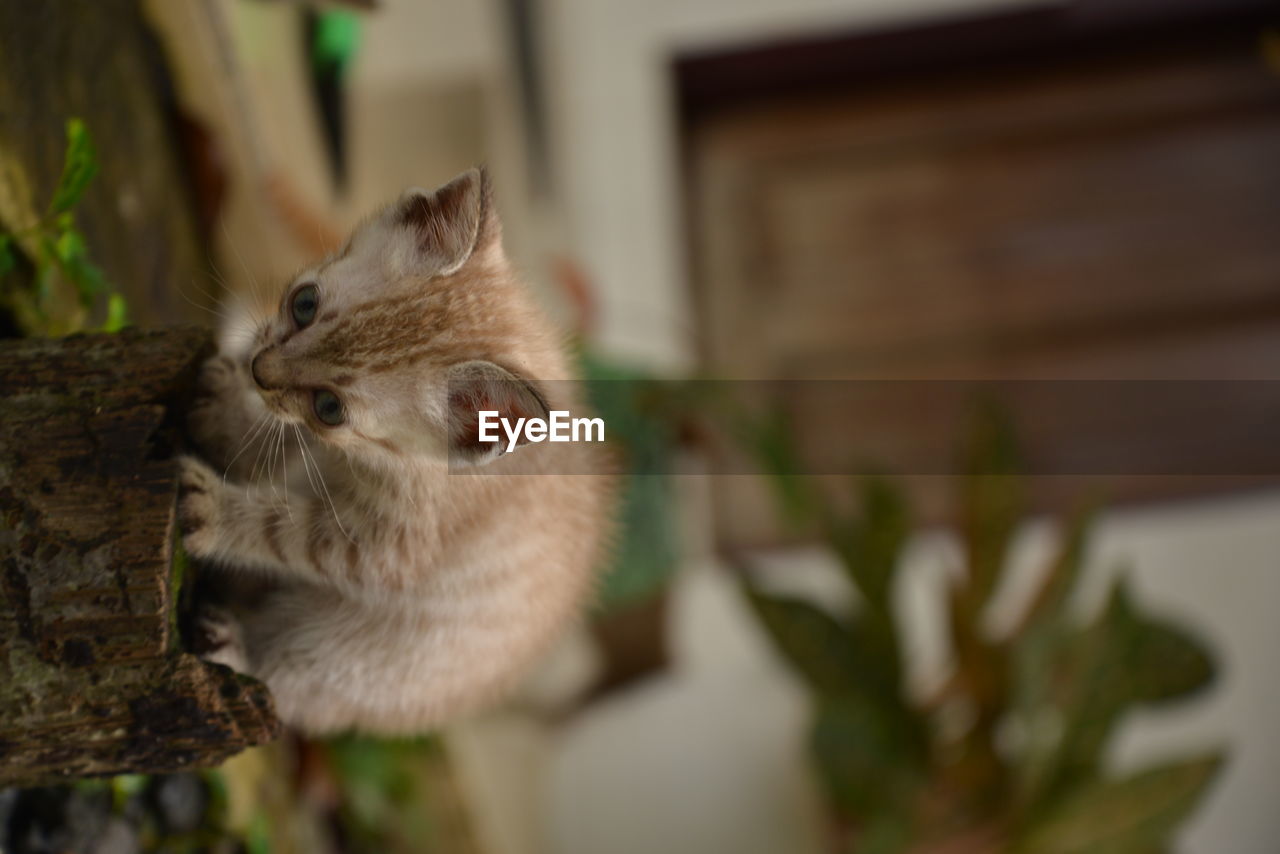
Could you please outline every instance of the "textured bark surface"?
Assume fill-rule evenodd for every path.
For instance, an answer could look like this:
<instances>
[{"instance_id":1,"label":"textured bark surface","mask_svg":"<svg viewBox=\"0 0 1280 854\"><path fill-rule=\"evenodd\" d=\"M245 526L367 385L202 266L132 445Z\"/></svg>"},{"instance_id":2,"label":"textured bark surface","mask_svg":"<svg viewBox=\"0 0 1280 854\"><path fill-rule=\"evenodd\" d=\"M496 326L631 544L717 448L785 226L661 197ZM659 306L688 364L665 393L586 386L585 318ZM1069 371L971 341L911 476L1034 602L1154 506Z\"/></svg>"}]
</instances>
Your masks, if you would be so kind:
<instances>
[{"instance_id":1,"label":"textured bark surface","mask_svg":"<svg viewBox=\"0 0 1280 854\"><path fill-rule=\"evenodd\" d=\"M279 728L264 686L182 652L177 626L177 593L183 562L175 552L176 446L184 403L201 359L212 349L207 332L192 329L0 342L0 673L0 785L29 785L80 776L169 770L216 764L241 749L270 739Z\"/></svg>"}]
</instances>

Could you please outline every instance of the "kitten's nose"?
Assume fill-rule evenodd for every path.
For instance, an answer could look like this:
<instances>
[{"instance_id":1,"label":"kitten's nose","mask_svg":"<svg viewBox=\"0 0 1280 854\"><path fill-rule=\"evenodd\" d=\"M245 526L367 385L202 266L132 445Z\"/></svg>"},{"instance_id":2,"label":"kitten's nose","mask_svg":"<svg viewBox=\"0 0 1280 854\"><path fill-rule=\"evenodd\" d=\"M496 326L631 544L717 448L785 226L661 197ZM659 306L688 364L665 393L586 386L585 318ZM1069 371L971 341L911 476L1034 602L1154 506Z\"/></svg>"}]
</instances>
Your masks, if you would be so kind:
<instances>
[{"instance_id":1,"label":"kitten's nose","mask_svg":"<svg viewBox=\"0 0 1280 854\"><path fill-rule=\"evenodd\" d=\"M255 355L251 363L251 373L255 381L259 386L261 388L266 389L266 385L263 380L259 370L259 367L262 354L260 353Z\"/></svg>"},{"instance_id":2,"label":"kitten's nose","mask_svg":"<svg viewBox=\"0 0 1280 854\"><path fill-rule=\"evenodd\" d=\"M296 385L295 369L285 358L278 346L269 346L264 348L253 357L250 366L250 371L256 383L262 391L283 390Z\"/></svg>"},{"instance_id":3,"label":"kitten's nose","mask_svg":"<svg viewBox=\"0 0 1280 854\"><path fill-rule=\"evenodd\" d=\"M263 358L268 354L264 351L255 355L251 363L251 373L257 385L264 390L271 390L274 386L269 381L270 368L269 359Z\"/></svg>"}]
</instances>

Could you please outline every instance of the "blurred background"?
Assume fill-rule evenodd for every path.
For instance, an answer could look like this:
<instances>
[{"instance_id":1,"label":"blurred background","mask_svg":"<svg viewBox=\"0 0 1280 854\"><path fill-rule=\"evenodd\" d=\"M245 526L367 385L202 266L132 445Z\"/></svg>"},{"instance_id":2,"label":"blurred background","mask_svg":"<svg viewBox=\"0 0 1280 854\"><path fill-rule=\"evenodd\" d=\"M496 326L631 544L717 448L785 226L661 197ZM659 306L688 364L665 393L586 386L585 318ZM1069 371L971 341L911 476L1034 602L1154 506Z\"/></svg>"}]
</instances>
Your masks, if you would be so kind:
<instances>
[{"instance_id":1,"label":"blurred background","mask_svg":"<svg viewBox=\"0 0 1280 854\"><path fill-rule=\"evenodd\" d=\"M1274 463L1280 372L1280 37L1274 4L1247 0L388 0L319 4L257 0L0 0L0 263L7 335L216 321L225 294L279 282L338 245L351 225L408 186L433 187L479 161L492 170L509 254L578 345L587 374L600 379L1233 381L1247 384L1249 406L1209 413L1236 435L1231 471L1187 473L1170 454L1194 445L1202 426L1152 412L1126 429L1153 440L1157 462L1136 475L1018 477L1025 464L1112 442L1093 412L1049 412L1038 420L945 421L908 406L890 412L826 411L799 386L780 401L778 428L743 440L766 476L708 477L697 429L646 426L631 398L596 401L632 461L619 544L593 612L510 703L421 741L286 741L242 755L192 789L252 851L477 851L492 854L1083 851L1274 852L1280 833L1280 620L1280 483ZM799 448L815 471L901 443L962 448L984 461L970 477L794 478L786 455ZM115 809L119 852L163 832L123 828L120 805L162 786L137 778L83 796ZM97 167L66 203L68 150ZM0 802L10 821L33 803L9 792Z\"/></svg>"}]
</instances>

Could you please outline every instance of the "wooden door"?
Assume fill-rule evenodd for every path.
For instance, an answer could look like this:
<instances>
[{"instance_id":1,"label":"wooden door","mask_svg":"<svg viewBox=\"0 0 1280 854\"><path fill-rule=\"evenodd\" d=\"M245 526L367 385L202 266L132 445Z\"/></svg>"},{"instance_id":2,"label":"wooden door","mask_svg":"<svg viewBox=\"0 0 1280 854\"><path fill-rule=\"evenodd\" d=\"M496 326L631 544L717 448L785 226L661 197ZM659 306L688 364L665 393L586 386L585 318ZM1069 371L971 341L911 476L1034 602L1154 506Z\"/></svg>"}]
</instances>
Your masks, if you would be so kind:
<instances>
[{"instance_id":1,"label":"wooden door","mask_svg":"<svg viewBox=\"0 0 1280 854\"><path fill-rule=\"evenodd\" d=\"M1235 18L1196 26L1059 39L1044 50L991 61L968 60L854 76L818 95L799 89L696 113L686 123L693 277L705 363L712 375L749 379L1004 380L1280 380L1280 74L1268 63L1255 20ZM1088 486L1117 499L1154 498L1274 481L1276 443L1258 424L1280 426L1280 382L1246 385L1232 410L1176 424L1159 408L1118 428L1079 410L1042 410L1021 427L1029 456L1042 462L1149 438L1179 471L1177 456L1199 441L1257 455L1237 458L1228 471L1162 477L1114 471L1101 478L1045 478L1037 482L1039 501L1052 505ZM798 383L784 398L813 471L842 470L842 459L874 459L876 447L940 449L956 441L959 424L918 405L842 412L819 384ZM758 492L739 483L722 491L721 528L730 541L768 538L767 512ZM919 496L937 512L942 506L935 484Z\"/></svg>"}]
</instances>

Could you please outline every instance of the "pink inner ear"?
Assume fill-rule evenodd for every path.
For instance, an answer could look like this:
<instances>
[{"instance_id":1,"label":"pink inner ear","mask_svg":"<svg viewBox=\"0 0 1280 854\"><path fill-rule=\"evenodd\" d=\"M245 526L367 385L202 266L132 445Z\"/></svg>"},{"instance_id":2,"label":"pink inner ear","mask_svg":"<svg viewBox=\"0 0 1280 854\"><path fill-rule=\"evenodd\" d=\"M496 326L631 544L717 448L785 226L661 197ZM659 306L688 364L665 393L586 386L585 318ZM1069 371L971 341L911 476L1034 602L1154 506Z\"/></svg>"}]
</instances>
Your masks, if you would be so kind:
<instances>
[{"instance_id":1,"label":"pink inner ear","mask_svg":"<svg viewBox=\"0 0 1280 854\"><path fill-rule=\"evenodd\" d=\"M492 410L496 408L476 385L467 385L461 388L449 388L449 418L450 446L460 451L477 453L487 448L489 443L481 442L479 435L479 412L483 410Z\"/></svg>"},{"instance_id":2,"label":"pink inner ear","mask_svg":"<svg viewBox=\"0 0 1280 854\"><path fill-rule=\"evenodd\" d=\"M476 196L479 191L474 178L466 175L452 181L429 195L416 195L408 199L400 209L397 222L415 232L419 246L424 253L438 257L449 263L460 262L472 251L477 231L480 201Z\"/></svg>"},{"instance_id":3,"label":"pink inner ear","mask_svg":"<svg viewBox=\"0 0 1280 854\"><path fill-rule=\"evenodd\" d=\"M451 383L449 394L450 426L450 441L453 448L463 451L478 452L492 447L492 443L482 442L479 437L479 411L498 411L499 418L512 420L542 416L541 411L530 407L527 390L516 380L484 379L463 384L458 387ZM505 445L505 437L500 443Z\"/></svg>"}]
</instances>

